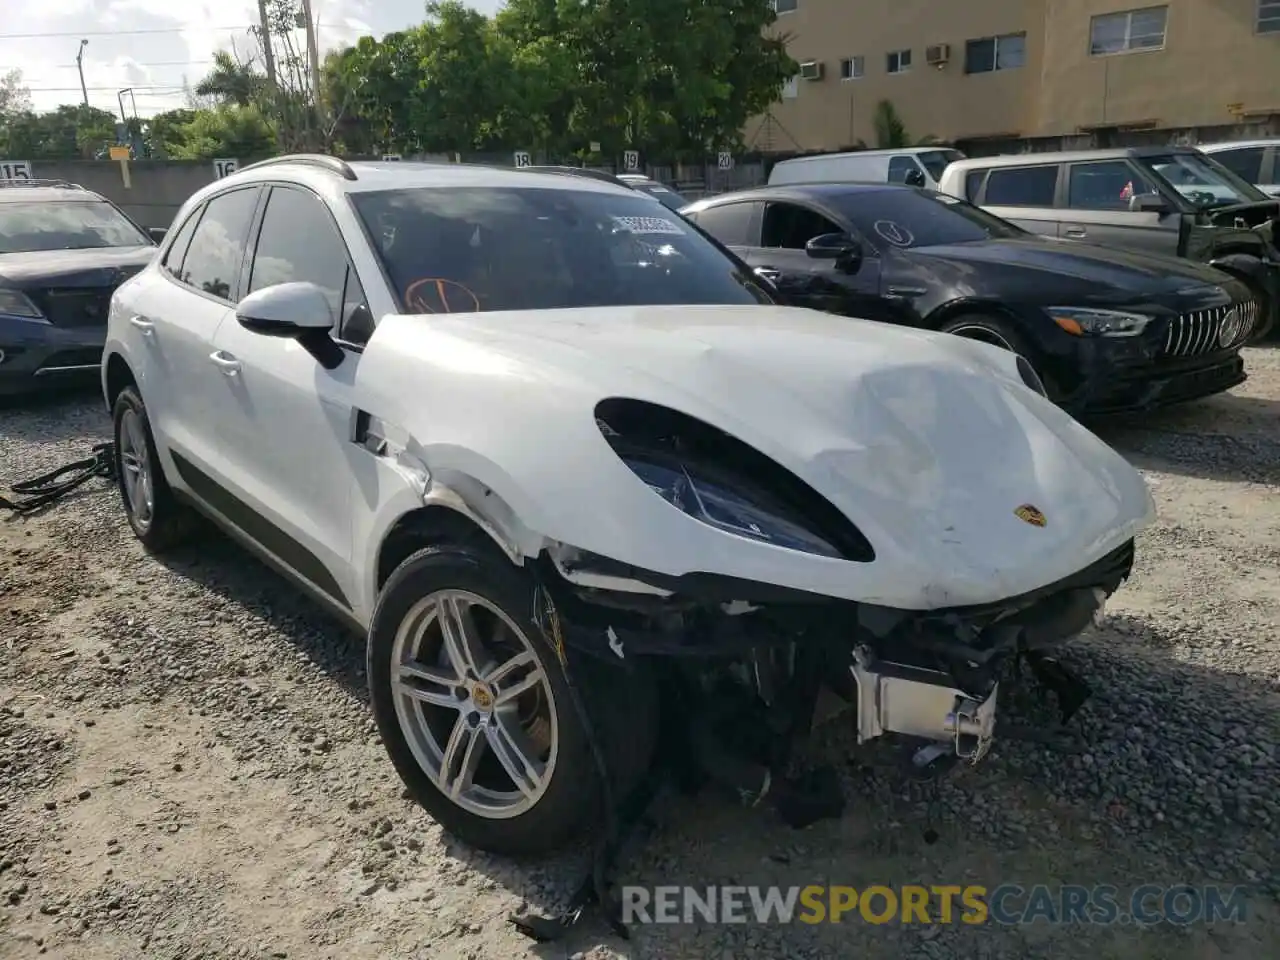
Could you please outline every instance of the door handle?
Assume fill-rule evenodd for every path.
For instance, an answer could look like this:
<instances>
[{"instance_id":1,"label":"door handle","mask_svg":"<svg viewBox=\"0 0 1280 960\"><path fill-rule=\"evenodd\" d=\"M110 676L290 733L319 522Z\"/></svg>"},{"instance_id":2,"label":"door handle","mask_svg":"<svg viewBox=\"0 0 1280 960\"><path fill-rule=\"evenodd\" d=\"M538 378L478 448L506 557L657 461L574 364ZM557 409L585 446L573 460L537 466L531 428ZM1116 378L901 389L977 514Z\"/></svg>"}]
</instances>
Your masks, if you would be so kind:
<instances>
[{"instance_id":1,"label":"door handle","mask_svg":"<svg viewBox=\"0 0 1280 960\"><path fill-rule=\"evenodd\" d=\"M770 266L761 266L755 268L754 273L768 281L775 282L781 278L781 271Z\"/></svg>"},{"instance_id":2,"label":"door handle","mask_svg":"<svg viewBox=\"0 0 1280 960\"><path fill-rule=\"evenodd\" d=\"M1064 235L1066 238L1081 239L1087 237L1087 230L1082 227L1072 227L1064 230Z\"/></svg>"},{"instance_id":3,"label":"door handle","mask_svg":"<svg viewBox=\"0 0 1280 960\"><path fill-rule=\"evenodd\" d=\"M141 315L135 315L130 318L130 324L141 332L143 336L150 337L154 336L154 322Z\"/></svg>"},{"instance_id":4,"label":"door handle","mask_svg":"<svg viewBox=\"0 0 1280 960\"><path fill-rule=\"evenodd\" d=\"M224 351L216 351L210 354L210 359L213 364L218 367L223 374L229 377L234 377L241 371L241 363L232 356Z\"/></svg>"}]
</instances>

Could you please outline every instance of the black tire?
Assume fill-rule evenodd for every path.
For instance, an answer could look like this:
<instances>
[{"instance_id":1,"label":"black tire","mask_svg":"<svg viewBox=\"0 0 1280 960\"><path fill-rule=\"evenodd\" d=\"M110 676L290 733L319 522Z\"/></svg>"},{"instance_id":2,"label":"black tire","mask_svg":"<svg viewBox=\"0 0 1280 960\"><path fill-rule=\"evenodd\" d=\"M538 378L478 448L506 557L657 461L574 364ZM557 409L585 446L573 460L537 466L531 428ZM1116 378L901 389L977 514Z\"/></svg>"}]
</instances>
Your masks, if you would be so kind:
<instances>
[{"instance_id":1,"label":"black tire","mask_svg":"<svg viewBox=\"0 0 1280 960\"><path fill-rule=\"evenodd\" d=\"M1050 399L1057 403L1061 398L1061 391L1053 379L1044 368L1039 353L1012 323L999 317L985 314L965 314L949 320L942 326L941 331L976 340L1006 349L1025 359L1040 378Z\"/></svg>"},{"instance_id":2,"label":"black tire","mask_svg":"<svg viewBox=\"0 0 1280 960\"><path fill-rule=\"evenodd\" d=\"M447 831L475 848L507 856L538 856L562 846L597 822L602 809L599 770L558 658L534 621L536 596L532 578L495 549L484 546L439 545L420 550L405 559L386 581L372 618L367 651L367 672L373 713L387 753L410 794ZM459 590L478 595L502 610L524 633L547 676L555 705L559 737L555 767L544 793L528 811L505 819L488 818L461 808L444 795L417 762L398 720L392 685L392 657L397 630L416 602L439 590ZM606 760L616 801L648 770L657 734L657 697L647 673L624 671L579 653L572 657L574 676Z\"/></svg>"},{"instance_id":3,"label":"black tire","mask_svg":"<svg viewBox=\"0 0 1280 960\"><path fill-rule=\"evenodd\" d=\"M160 553L190 541L198 528L198 519L191 509L177 500L166 479L156 447L145 405L136 387L131 385L124 388L117 397L113 409L113 441L118 488L129 524L135 534L149 552ZM140 422L148 458L153 497L150 519L140 518L132 505L126 485L126 475L122 445L122 424L130 413Z\"/></svg>"}]
</instances>

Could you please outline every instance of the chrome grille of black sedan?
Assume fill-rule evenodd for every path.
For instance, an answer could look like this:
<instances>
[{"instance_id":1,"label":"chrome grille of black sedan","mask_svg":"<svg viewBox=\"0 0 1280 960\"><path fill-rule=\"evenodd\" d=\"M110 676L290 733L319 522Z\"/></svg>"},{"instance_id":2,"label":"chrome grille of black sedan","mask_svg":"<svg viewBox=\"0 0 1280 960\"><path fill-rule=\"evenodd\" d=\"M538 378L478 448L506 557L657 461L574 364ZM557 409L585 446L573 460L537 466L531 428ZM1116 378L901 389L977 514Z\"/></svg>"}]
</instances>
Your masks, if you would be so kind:
<instances>
[{"instance_id":1,"label":"chrome grille of black sedan","mask_svg":"<svg viewBox=\"0 0 1280 960\"><path fill-rule=\"evenodd\" d=\"M1182 314L1172 319L1169 324L1164 347L1164 355L1182 357L1202 355L1239 345L1253 331L1259 316L1259 307L1255 301L1248 301ZM1237 312L1240 320L1237 332L1230 336L1225 344L1220 339L1224 324L1232 312Z\"/></svg>"}]
</instances>

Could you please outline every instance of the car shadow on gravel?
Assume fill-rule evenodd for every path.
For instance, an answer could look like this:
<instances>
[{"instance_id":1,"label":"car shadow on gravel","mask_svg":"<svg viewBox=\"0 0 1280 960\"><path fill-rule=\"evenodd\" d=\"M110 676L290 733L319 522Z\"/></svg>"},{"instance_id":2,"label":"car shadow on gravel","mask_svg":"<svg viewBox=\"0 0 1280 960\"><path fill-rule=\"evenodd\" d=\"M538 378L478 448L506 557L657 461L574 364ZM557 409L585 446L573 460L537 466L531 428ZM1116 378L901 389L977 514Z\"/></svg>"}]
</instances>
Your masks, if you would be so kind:
<instances>
[{"instance_id":1,"label":"car shadow on gravel","mask_svg":"<svg viewBox=\"0 0 1280 960\"><path fill-rule=\"evenodd\" d=\"M1181 406L1151 412L1120 415L1089 421L1087 426L1141 468L1208 480L1280 484L1280 400L1228 392Z\"/></svg>"}]
</instances>

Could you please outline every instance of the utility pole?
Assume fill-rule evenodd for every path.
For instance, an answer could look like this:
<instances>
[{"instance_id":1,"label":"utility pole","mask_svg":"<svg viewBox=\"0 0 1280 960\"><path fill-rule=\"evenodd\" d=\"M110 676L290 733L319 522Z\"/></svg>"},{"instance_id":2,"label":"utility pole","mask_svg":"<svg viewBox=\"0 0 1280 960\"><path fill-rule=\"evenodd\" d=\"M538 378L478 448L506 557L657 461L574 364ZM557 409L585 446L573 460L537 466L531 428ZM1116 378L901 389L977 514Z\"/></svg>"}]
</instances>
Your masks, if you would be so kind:
<instances>
[{"instance_id":1,"label":"utility pole","mask_svg":"<svg viewBox=\"0 0 1280 960\"><path fill-rule=\"evenodd\" d=\"M320 99L320 72L318 44L312 10L311 0L301 0L306 34L312 92L312 96L318 105Z\"/></svg>"},{"instance_id":2,"label":"utility pole","mask_svg":"<svg viewBox=\"0 0 1280 960\"><path fill-rule=\"evenodd\" d=\"M82 91L83 105L88 107L89 103L83 68L83 53L84 49L89 43L88 39L81 39L79 48L76 59Z\"/></svg>"},{"instance_id":3,"label":"utility pole","mask_svg":"<svg viewBox=\"0 0 1280 960\"><path fill-rule=\"evenodd\" d=\"M258 0L258 7L260 18L260 24L261 38L268 81L273 90L276 88L276 66L270 31L270 27L267 9L267 0Z\"/></svg>"}]
</instances>

